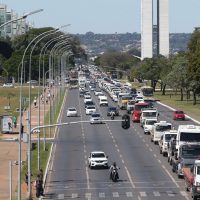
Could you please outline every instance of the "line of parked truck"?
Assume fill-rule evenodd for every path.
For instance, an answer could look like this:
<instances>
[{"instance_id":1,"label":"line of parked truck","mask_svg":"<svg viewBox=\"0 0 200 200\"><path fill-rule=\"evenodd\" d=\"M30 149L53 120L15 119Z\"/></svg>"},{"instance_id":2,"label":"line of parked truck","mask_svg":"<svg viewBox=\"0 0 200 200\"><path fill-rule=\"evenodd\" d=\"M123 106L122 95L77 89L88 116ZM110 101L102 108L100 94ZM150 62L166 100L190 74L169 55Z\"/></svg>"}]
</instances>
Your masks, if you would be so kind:
<instances>
[{"instance_id":1,"label":"line of parked truck","mask_svg":"<svg viewBox=\"0 0 200 200\"><path fill-rule=\"evenodd\" d=\"M172 171L177 174L178 178L184 178L185 185L185 189L190 192L192 197L194 200L200 198L200 126L194 125L179 125L177 130L172 128L172 124L165 121L158 121L158 113L156 109L149 110L151 109L141 109L140 123L144 130L144 134L150 134L151 141L158 145L160 153L167 158L169 163L172 167Z\"/></svg>"}]
</instances>

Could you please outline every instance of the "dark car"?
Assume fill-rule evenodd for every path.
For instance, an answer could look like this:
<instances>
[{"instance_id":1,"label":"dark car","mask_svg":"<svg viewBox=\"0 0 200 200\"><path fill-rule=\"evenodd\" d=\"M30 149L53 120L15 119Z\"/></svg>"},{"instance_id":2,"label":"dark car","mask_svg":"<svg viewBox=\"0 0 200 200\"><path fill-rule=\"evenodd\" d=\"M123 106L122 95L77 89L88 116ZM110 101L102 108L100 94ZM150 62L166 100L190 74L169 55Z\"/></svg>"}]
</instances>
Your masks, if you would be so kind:
<instances>
[{"instance_id":1,"label":"dark car","mask_svg":"<svg viewBox=\"0 0 200 200\"><path fill-rule=\"evenodd\" d=\"M85 92L82 90L79 92L79 96L81 97L84 97Z\"/></svg>"},{"instance_id":2,"label":"dark car","mask_svg":"<svg viewBox=\"0 0 200 200\"><path fill-rule=\"evenodd\" d=\"M92 106L96 104L92 101L87 101L85 104L85 108L88 106Z\"/></svg>"},{"instance_id":3,"label":"dark car","mask_svg":"<svg viewBox=\"0 0 200 200\"><path fill-rule=\"evenodd\" d=\"M115 116L119 116L119 111L117 107L108 107L107 114L107 116L111 116L111 112L115 112L114 113Z\"/></svg>"}]
</instances>

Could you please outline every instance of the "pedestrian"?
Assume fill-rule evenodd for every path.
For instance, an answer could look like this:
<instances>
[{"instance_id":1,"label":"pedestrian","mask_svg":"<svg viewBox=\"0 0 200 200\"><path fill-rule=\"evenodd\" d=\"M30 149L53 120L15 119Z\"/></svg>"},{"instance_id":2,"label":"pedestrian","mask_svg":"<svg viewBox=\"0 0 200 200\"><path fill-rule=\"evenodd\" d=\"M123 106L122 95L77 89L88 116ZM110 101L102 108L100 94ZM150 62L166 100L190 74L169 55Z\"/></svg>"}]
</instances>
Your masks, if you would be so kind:
<instances>
[{"instance_id":1,"label":"pedestrian","mask_svg":"<svg viewBox=\"0 0 200 200\"><path fill-rule=\"evenodd\" d=\"M34 98L34 105L35 109L37 105L37 100L35 96Z\"/></svg>"},{"instance_id":2,"label":"pedestrian","mask_svg":"<svg viewBox=\"0 0 200 200\"><path fill-rule=\"evenodd\" d=\"M15 129L17 126L17 120L16 116L13 116L13 123Z\"/></svg>"},{"instance_id":3,"label":"pedestrian","mask_svg":"<svg viewBox=\"0 0 200 200\"><path fill-rule=\"evenodd\" d=\"M36 192L36 196L38 199L41 195L42 184L40 180L40 175L37 175L36 182L35 180Z\"/></svg>"},{"instance_id":4,"label":"pedestrian","mask_svg":"<svg viewBox=\"0 0 200 200\"><path fill-rule=\"evenodd\" d=\"M48 97L46 97L46 104L48 104Z\"/></svg>"},{"instance_id":5,"label":"pedestrian","mask_svg":"<svg viewBox=\"0 0 200 200\"><path fill-rule=\"evenodd\" d=\"M25 182L27 186L28 189L28 172L26 172L25 175Z\"/></svg>"},{"instance_id":6,"label":"pedestrian","mask_svg":"<svg viewBox=\"0 0 200 200\"><path fill-rule=\"evenodd\" d=\"M44 196L43 192L44 194L43 183L43 172L42 167L39 171L39 175L38 173L39 176L41 185L40 196Z\"/></svg>"},{"instance_id":7,"label":"pedestrian","mask_svg":"<svg viewBox=\"0 0 200 200\"><path fill-rule=\"evenodd\" d=\"M8 123L8 129L10 130L12 127L10 120Z\"/></svg>"}]
</instances>

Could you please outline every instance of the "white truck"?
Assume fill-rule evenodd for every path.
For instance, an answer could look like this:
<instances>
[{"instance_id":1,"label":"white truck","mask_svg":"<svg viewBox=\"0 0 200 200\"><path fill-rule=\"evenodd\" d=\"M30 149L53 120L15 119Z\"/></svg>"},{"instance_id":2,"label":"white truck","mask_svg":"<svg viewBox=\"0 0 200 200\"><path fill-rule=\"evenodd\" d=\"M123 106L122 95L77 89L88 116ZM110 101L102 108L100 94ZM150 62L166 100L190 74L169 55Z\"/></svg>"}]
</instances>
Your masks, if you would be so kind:
<instances>
[{"instance_id":1,"label":"white truck","mask_svg":"<svg viewBox=\"0 0 200 200\"><path fill-rule=\"evenodd\" d=\"M150 119L154 119L158 120L158 112L156 108L143 108L141 111L140 122L142 128L143 126L146 118L147 120L148 118Z\"/></svg>"},{"instance_id":2,"label":"white truck","mask_svg":"<svg viewBox=\"0 0 200 200\"><path fill-rule=\"evenodd\" d=\"M168 130L170 131L165 131L161 137L160 141L159 139L159 144L160 154L163 154L163 156L167 156L168 155L168 151L169 143L171 139L172 138L176 139L177 134L177 130Z\"/></svg>"},{"instance_id":3,"label":"white truck","mask_svg":"<svg viewBox=\"0 0 200 200\"><path fill-rule=\"evenodd\" d=\"M200 142L200 126L194 125L179 125L178 130L176 141L176 149L180 149L179 148L180 145L185 143L186 142L193 143Z\"/></svg>"},{"instance_id":4,"label":"white truck","mask_svg":"<svg viewBox=\"0 0 200 200\"><path fill-rule=\"evenodd\" d=\"M161 121L156 123L153 125L151 132L150 130L151 140L151 141L155 143L153 144L158 144L158 142L165 131L167 131L172 129L172 124L165 121Z\"/></svg>"}]
</instances>

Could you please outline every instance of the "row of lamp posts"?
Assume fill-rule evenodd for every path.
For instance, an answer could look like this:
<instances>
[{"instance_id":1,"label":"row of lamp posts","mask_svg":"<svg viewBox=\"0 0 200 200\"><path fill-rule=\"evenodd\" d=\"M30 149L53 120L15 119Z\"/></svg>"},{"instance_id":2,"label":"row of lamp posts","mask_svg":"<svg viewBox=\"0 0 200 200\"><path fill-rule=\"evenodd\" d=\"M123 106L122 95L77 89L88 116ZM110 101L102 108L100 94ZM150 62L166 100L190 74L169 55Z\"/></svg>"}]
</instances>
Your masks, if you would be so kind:
<instances>
[{"instance_id":1,"label":"row of lamp posts","mask_svg":"<svg viewBox=\"0 0 200 200\"><path fill-rule=\"evenodd\" d=\"M31 176L31 148L32 144L31 139L31 84L31 73L32 69L31 60L34 49L38 43L46 37L54 34L61 30L59 29L70 25L69 24L59 28L47 31L40 34L34 38L32 40L27 46L22 57L22 61L20 63L18 67L18 84L20 80L20 107L19 134L18 141L19 145L18 154L18 162L17 160L18 168L18 200L21 200L21 168L22 158L21 151L22 151L21 147L22 135L21 136L22 130L22 99L23 77L23 71L25 74L25 56L29 48L33 45L29 58L29 101L28 122L28 180L28 187L27 200L32 199ZM60 35L52 39L45 44L41 50L39 60L39 65L38 96L38 127L40 127L40 89L41 81L40 77L41 67L40 69L41 64L42 52L43 54L43 88L42 92L44 92L44 96L43 97L45 101L45 93L46 82L47 78L46 77L47 73L49 73L49 82L55 80L56 76L55 75L56 68L55 67L55 63L56 59L58 60L57 64L58 72L58 76L57 83L61 83L62 78L61 75L62 70L64 70L64 67L63 56L69 55L73 54L71 52L67 54L63 52L69 52L70 46L68 42L69 37L64 35ZM25 18L30 15L43 11L44 10L40 9L29 13L19 18L11 20L0 26L0 29L8 24ZM45 71L45 63L44 65L45 56L49 46L50 46L55 43L53 47L50 52L49 59L49 70ZM40 169L40 131L38 131L38 169ZM12 199L12 167L13 163L10 160L10 179L11 177L10 184L10 199ZM52 122L52 106L51 107L52 102L52 98L50 98L50 115L49 124L53 123ZM46 134L44 127L44 150L46 150L46 140L45 142ZM45 102L44 101L43 109L44 115L45 117ZM49 128L49 137L51 137L51 128ZM54 91L54 94L60 92L60 88L59 91ZM19 69L21 65L21 72L19 75ZM59 88L62 85L57 84Z\"/></svg>"}]
</instances>

